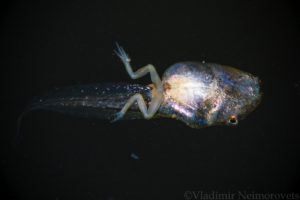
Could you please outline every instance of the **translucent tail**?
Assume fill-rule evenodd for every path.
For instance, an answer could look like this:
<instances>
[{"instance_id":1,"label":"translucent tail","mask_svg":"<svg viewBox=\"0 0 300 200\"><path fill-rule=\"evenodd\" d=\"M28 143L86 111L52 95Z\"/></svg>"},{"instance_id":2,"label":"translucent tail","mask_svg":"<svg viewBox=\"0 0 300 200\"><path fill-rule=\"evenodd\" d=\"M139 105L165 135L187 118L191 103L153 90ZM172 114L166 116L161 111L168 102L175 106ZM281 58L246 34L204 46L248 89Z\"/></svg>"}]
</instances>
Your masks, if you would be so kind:
<instances>
[{"instance_id":1,"label":"translucent tail","mask_svg":"<svg viewBox=\"0 0 300 200\"><path fill-rule=\"evenodd\" d=\"M24 116L26 114L35 108L29 106L24 109L24 110L19 116L17 120L16 127L16 134L13 139L12 141L12 145L15 146L16 146L20 143L22 139L22 135L20 133L21 127L21 123Z\"/></svg>"},{"instance_id":2,"label":"translucent tail","mask_svg":"<svg viewBox=\"0 0 300 200\"><path fill-rule=\"evenodd\" d=\"M13 145L18 145L22 139L21 128L21 123L24 115L33 110L48 110L80 117L104 119L109 119L122 108L130 97L137 93L142 95L147 103L149 103L151 99L151 95L152 87L138 84L118 83L101 83L103 84L98 84L76 85L53 89L33 98L33 99L24 110L17 119L16 134L13 140ZM143 118L136 102L130 109L122 119L134 119Z\"/></svg>"}]
</instances>

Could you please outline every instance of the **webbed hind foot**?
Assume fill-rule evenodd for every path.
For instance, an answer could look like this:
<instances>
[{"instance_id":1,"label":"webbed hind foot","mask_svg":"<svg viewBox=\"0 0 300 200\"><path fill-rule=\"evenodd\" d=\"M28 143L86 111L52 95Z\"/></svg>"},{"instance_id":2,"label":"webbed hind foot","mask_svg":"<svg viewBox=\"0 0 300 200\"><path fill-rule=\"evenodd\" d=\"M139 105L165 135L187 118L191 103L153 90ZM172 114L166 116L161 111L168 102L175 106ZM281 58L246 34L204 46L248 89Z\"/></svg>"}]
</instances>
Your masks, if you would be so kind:
<instances>
[{"instance_id":1,"label":"webbed hind foot","mask_svg":"<svg viewBox=\"0 0 300 200\"><path fill-rule=\"evenodd\" d=\"M109 118L111 124L112 123L113 123L121 119L124 115L124 113L120 112L117 113L111 116L110 120Z\"/></svg>"},{"instance_id":2,"label":"webbed hind foot","mask_svg":"<svg viewBox=\"0 0 300 200\"><path fill-rule=\"evenodd\" d=\"M124 64L128 63L127 64L131 61L128 55L122 47L116 42L116 44L117 50L114 50L114 53L121 59Z\"/></svg>"}]
</instances>

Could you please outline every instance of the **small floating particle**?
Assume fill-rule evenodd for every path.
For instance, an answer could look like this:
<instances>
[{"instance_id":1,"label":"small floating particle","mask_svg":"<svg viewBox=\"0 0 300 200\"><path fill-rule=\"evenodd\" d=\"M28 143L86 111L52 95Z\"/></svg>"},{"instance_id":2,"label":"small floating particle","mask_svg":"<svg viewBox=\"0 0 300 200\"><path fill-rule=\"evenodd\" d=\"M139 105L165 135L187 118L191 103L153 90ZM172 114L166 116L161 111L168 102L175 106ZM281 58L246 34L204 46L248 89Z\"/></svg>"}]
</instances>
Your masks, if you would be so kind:
<instances>
[{"instance_id":1,"label":"small floating particle","mask_svg":"<svg viewBox=\"0 0 300 200\"><path fill-rule=\"evenodd\" d=\"M132 158L138 160L139 158L135 153L131 153L130 156Z\"/></svg>"}]
</instances>

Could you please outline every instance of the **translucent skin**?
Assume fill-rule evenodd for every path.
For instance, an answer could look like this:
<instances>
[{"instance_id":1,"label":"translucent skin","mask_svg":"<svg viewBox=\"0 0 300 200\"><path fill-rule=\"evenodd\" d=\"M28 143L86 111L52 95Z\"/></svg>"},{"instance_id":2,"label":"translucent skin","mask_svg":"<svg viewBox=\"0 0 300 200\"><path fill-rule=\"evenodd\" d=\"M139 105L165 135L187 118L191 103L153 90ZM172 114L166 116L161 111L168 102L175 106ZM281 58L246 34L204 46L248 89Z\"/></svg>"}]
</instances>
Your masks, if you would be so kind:
<instances>
[{"instance_id":1,"label":"translucent skin","mask_svg":"<svg viewBox=\"0 0 300 200\"><path fill-rule=\"evenodd\" d=\"M134 119L139 118L150 119L154 117L168 117L177 119L182 121L192 128L198 128L221 124L233 125L237 125L239 120L243 118L257 107L260 101L261 97L259 82L258 78L249 73L231 67L210 63L186 62L176 63L168 68L161 79L153 65L149 64L134 71L130 63L131 60L123 48L116 43L117 49L113 51L121 60L127 72L132 79L137 79L149 74L152 82L149 86L123 83L114 83L94 84L71 86L46 92L42 96L36 97L20 116L18 120L18 128L24 114L29 111L39 109L50 110L85 117L93 117L105 119L109 119L113 122L123 119Z\"/></svg>"},{"instance_id":2,"label":"translucent skin","mask_svg":"<svg viewBox=\"0 0 300 200\"><path fill-rule=\"evenodd\" d=\"M33 99L31 103L20 116L18 122L18 128L23 115L29 111L34 110L49 110L78 116L91 118L110 119L123 107L130 98L136 94L142 95L144 102L148 107L156 96L158 91L163 93L163 97L161 102L159 102L159 108L153 117L161 117L174 118L182 121L192 128L198 128L221 124L236 125L238 121L254 110L260 101L261 95L258 78L246 72L241 71L234 68L217 64L190 62L182 62L173 65L167 69L163 76L160 88L154 83L147 86L138 84L118 83L105 83L99 84L77 85L51 90ZM144 118L140 110L137 102L134 102L126 113L121 119L135 119Z\"/></svg>"},{"instance_id":3,"label":"translucent skin","mask_svg":"<svg viewBox=\"0 0 300 200\"><path fill-rule=\"evenodd\" d=\"M181 62L173 65L165 72L162 79L164 91L164 98L160 108L159 113L182 121L191 127L198 128L220 124L236 125L238 120L242 119L253 110L260 103L261 95L258 78L249 73L230 67L217 64L208 63L186 62Z\"/></svg>"}]
</instances>

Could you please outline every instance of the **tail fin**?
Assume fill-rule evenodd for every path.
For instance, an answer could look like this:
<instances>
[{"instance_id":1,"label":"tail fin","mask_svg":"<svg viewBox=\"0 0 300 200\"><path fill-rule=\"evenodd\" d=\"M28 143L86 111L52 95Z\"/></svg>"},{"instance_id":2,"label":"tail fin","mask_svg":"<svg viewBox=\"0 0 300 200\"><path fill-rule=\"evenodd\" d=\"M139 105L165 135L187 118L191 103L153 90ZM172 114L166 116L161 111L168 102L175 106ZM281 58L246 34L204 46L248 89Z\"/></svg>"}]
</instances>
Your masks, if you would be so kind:
<instances>
[{"instance_id":1,"label":"tail fin","mask_svg":"<svg viewBox=\"0 0 300 200\"><path fill-rule=\"evenodd\" d=\"M30 106L27 106L24 110L19 116L17 120L16 127L16 134L13 139L12 141L12 145L16 146L21 142L22 136L20 133L21 127L21 123L24 116L26 114L32 110L34 109Z\"/></svg>"}]
</instances>

